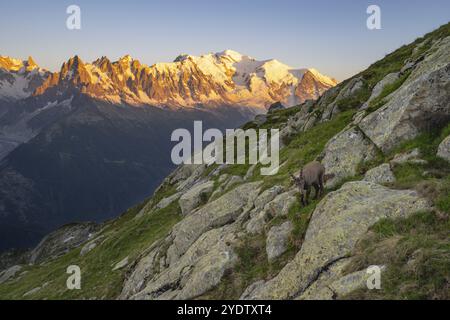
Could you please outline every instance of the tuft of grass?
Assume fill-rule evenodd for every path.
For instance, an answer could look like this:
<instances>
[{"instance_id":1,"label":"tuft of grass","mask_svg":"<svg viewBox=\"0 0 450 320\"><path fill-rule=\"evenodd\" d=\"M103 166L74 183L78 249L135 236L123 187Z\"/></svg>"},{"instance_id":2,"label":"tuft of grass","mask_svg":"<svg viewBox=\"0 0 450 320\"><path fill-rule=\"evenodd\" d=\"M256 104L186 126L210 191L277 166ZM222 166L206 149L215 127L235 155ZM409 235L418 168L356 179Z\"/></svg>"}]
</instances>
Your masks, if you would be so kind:
<instances>
[{"instance_id":1,"label":"tuft of grass","mask_svg":"<svg viewBox=\"0 0 450 320\"><path fill-rule=\"evenodd\" d=\"M393 184L394 188L403 189L412 188L420 182L424 180L423 174L424 166L419 164L405 163L394 166L393 170L396 180Z\"/></svg>"},{"instance_id":2,"label":"tuft of grass","mask_svg":"<svg viewBox=\"0 0 450 320\"><path fill-rule=\"evenodd\" d=\"M301 104L296 106L280 110L274 111L273 113L267 114L267 119L265 123L259 128L263 129L273 129L278 128L282 125L283 125L287 122L289 118L299 112L304 106L304 104Z\"/></svg>"},{"instance_id":3,"label":"tuft of grass","mask_svg":"<svg viewBox=\"0 0 450 320\"><path fill-rule=\"evenodd\" d=\"M416 59L425 54L430 49L433 42L437 40L442 39L450 35L450 23L447 23L436 30L422 37L407 45L401 47L370 66L364 71L357 76L362 76L367 81L369 88L372 88L389 73L400 71L407 59ZM419 46L418 50L413 50L418 47Z\"/></svg>"},{"instance_id":4,"label":"tuft of grass","mask_svg":"<svg viewBox=\"0 0 450 320\"><path fill-rule=\"evenodd\" d=\"M443 159L437 157L437 149L442 140L450 134L450 125L442 128L437 127L423 133L415 138L405 142L387 154L383 154L380 150L374 159L370 161L360 163L357 169L358 175L362 175L369 170L383 163L388 162L393 159L396 154L408 152L416 148L420 150L420 158L427 161L425 164L410 163L398 164L392 168L397 181L391 184L391 187L400 189L411 188L419 188L423 185L422 182L432 182L438 185L438 189L445 189L450 175L450 164ZM446 199L439 200L443 207L447 208ZM445 190L439 193L445 195ZM436 201L437 197L430 199Z\"/></svg>"},{"instance_id":5,"label":"tuft of grass","mask_svg":"<svg viewBox=\"0 0 450 320\"><path fill-rule=\"evenodd\" d=\"M303 243L304 237L306 233L311 217L317 205L321 198L317 200L311 199L310 203L305 207L301 205L298 197L297 200L290 209L288 213L288 218L292 223L294 227L291 235L289 239L288 252L295 253L299 251Z\"/></svg>"},{"instance_id":6,"label":"tuft of grass","mask_svg":"<svg viewBox=\"0 0 450 320\"><path fill-rule=\"evenodd\" d=\"M336 102L337 107L338 106L339 110L344 111L361 107L369 98L371 94L371 91L366 82L364 82L363 87L360 89L355 93L346 98L341 99Z\"/></svg>"},{"instance_id":7,"label":"tuft of grass","mask_svg":"<svg viewBox=\"0 0 450 320\"><path fill-rule=\"evenodd\" d=\"M226 166L223 170L222 168L221 174L228 174L231 176L241 176L241 177L245 176L251 165L250 165L247 160L245 164L235 164Z\"/></svg>"},{"instance_id":8,"label":"tuft of grass","mask_svg":"<svg viewBox=\"0 0 450 320\"><path fill-rule=\"evenodd\" d=\"M417 148L420 150L421 158L427 162L426 164L422 164L406 163L394 166L393 170L397 180L394 184L394 187L401 188L412 188L422 181L439 179L442 183L447 180L450 174L450 164L443 159L437 157L438 146L444 138L450 134L450 124L443 128L433 128L427 132L425 132L417 137L402 144L388 155L387 154L386 159L392 159L396 154L406 152ZM424 175L425 171L429 173L429 176Z\"/></svg>"},{"instance_id":9,"label":"tuft of grass","mask_svg":"<svg viewBox=\"0 0 450 320\"><path fill-rule=\"evenodd\" d=\"M387 270L382 274L380 290L359 289L342 298L345 299L442 299L446 300L450 298L449 282L450 278L450 240L448 236L448 230L450 230L450 220L446 217L442 217L432 212L421 212L404 219L385 219L380 221L372 227L369 233L357 245L351 262L344 272L349 273L366 268L371 265L387 265Z\"/></svg>"},{"instance_id":10,"label":"tuft of grass","mask_svg":"<svg viewBox=\"0 0 450 320\"><path fill-rule=\"evenodd\" d=\"M441 180L441 183L439 187L439 193L435 200L435 204L439 210L440 210L448 214L450 214L450 175L445 178L445 179Z\"/></svg>"}]
</instances>

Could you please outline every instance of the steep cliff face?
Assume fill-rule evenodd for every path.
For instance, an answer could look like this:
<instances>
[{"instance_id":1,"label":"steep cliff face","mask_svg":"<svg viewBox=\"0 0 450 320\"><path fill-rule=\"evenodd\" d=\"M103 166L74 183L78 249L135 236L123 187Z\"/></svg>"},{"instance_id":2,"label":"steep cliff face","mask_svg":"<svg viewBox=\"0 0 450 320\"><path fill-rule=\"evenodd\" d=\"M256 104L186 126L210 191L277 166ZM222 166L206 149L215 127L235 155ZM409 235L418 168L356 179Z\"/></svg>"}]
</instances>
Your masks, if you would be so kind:
<instances>
[{"instance_id":1,"label":"steep cliff face","mask_svg":"<svg viewBox=\"0 0 450 320\"><path fill-rule=\"evenodd\" d=\"M246 124L245 128L280 128L282 143L279 172L272 176L260 176L260 165L181 165L166 178L150 199L131 209L118 219L104 224L79 246L61 257L48 260L45 264L26 267L29 273L22 273L13 265L4 274L5 282L0 285L0 296L6 298L36 298L201 299L222 298L251 299L436 298L448 299L448 280L450 267L448 234L450 206L450 163L446 160L450 122L450 24L439 29L394 52L354 77L329 90L317 101L309 101L292 108L273 111L264 118ZM288 177L314 158L321 161L330 177L325 195L301 208L296 189ZM78 292L65 290L65 265L78 264L89 278ZM381 273L381 290L368 290L366 283L368 266L378 266ZM46 278L52 269L52 279Z\"/></svg>"}]
</instances>

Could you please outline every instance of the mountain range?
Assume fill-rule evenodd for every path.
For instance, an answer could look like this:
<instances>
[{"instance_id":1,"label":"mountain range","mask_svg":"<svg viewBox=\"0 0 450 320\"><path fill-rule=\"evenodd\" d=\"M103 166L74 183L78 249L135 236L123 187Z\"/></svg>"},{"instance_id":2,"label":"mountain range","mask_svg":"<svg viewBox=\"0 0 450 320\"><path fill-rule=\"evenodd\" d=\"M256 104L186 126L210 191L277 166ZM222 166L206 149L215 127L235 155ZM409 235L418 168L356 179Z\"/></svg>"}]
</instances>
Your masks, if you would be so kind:
<instances>
[{"instance_id":1,"label":"mountain range","mask_svg":"<svg viewBox=\"0 0 450 320\"><path fill-rule=\"evenodd\" d=\"M193 120L202 120L205 128L235 128L252 119L255 114L264 113L270 105L280 101L287 107L318 97L337 82L313 69L294 69L276 60L259 61L233 51L228 51L200 56L180 55L172 62L147 66L127 55L112 63L106 56L86 64L77 55L64 62L59 71L53 73L39 66L31 57L24 61L7 57L0 57L0 249L30 246L51 230L65 223L76 221L100 221L113 217L132 205L144 200L173 168L170 158L170 151L173 145L170 139L171 132L178 128L192 129Z\"/></svg>"},{"instance_id":2,"label":"mountain range","mask_svg":"<svg viewBox=\"0 0 450 320\"><path fill-rule=\"evenodd\" d=\"M264 108L275 102L281 102L288 106L296 105L310 99L317 99L323 92L337 84L335 79L323 75L314 69L294 69L276 60L259 61L231 50L199 56L179 55L172 63L158 63L151 66L146 65L128 55L121 57L118 61L112 62L106 57L102 57L91 63L85 63L76 55L63 64L59 72L51 73L38 67L31 56L26 62L7 57L0 57L0 67L3 73L0 84L0 97L8 100L41 95L49 91L61 94L66 90L76 88L81 92L94 98L117 104L124 103L137 106L142 105L181 107L233 105Z\"/></svg>"}]
</instances>

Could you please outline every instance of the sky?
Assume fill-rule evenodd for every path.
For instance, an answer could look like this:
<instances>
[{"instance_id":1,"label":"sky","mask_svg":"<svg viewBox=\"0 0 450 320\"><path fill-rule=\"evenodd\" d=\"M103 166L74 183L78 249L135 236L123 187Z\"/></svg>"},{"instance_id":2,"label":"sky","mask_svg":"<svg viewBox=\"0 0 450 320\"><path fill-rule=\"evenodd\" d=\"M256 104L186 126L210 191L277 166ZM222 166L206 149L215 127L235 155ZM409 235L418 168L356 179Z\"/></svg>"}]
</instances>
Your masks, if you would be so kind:
<instances>
[{"instance_id":1,"label":"sky","mask_svg":"<svg viewBox=\"0 0 450 320\"><path fill-rule=\"evenodd\" d=\"M77 54L85 61L92 61L101 56L107 56L114 61L126 53L146 64L172 61L181 53L198 55L231 49L261 60L274 58L295 68L315 68L324 74L343 80L355 74L399 47L450 21L450 0L338 0L309 0L176 0L129 0L125 1L73 0L10 1L2 0L0 4L0 54L25 59L31 54L39 65L56 72L64 61ZM367 15L366 10L371 3L381 7L381 30L369 30L366 26ZM73 3L81 8L81 30L69 30L66 26L67 15L66 8Z\"/></svg>"}]
</instances>

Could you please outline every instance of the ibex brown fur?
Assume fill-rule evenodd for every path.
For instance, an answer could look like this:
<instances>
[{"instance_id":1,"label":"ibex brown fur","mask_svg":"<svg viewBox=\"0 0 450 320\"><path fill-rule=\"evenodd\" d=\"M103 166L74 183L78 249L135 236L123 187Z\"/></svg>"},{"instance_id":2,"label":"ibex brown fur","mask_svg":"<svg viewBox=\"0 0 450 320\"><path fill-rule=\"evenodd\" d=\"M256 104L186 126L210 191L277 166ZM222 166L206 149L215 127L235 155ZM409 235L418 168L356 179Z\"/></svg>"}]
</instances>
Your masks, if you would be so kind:
<instances>
[{"instance_id":1,"label":"ibex brown fur","mask_svg":"<svg viewBox=\"0 0 450 320\"><path fill-rule=\"evenodd\" d=\"M294 182L299 189L300 192L302 205L304 206L308 205L309 201L309 196L311 191L311 187L314 187L315 191L315 200L324 193L324 188L323 184L324 182L325 168L319 161L314 161L307 164L302 168L298 177L291 174L291 176Z\"/></svg>"}]
</instances>

